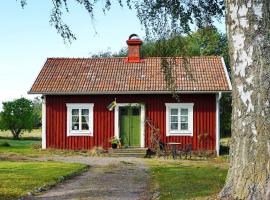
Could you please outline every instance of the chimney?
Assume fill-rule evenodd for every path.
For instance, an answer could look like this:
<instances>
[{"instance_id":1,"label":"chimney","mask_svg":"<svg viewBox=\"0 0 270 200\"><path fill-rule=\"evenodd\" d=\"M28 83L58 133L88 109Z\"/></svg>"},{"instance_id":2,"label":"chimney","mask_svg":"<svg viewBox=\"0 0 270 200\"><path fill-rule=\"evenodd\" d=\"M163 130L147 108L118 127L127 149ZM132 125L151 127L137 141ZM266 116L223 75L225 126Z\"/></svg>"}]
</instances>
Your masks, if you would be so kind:
<instances>
[{"instance_id":1,"label":"chimney","mask_svg":"<svg viewBox=\"0 0 270 200\"><path fill-rule=\"evenodd\" d=\"M128 55L127 62L138 62L142 61L140 59L140 47L142 43L142 42L138 36L139 35L133 34L132 33L129 37L129 38L126 42L128 46Z\"/></svg>"}]
</instances>

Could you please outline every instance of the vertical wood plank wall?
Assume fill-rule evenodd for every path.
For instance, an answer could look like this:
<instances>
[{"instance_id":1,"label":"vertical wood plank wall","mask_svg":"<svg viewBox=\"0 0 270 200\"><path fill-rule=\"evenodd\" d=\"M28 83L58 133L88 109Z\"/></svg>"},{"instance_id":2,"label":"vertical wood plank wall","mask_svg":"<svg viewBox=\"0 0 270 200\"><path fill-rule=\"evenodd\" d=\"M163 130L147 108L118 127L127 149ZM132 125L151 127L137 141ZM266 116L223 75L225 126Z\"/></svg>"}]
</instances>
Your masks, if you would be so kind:
<instances>
[{"instance_id":1,"label":"vertical wood plank wall","mask_svg":"<svg viewBox=\"0 0 270 200\"><path fill-rule=\"evenodd\" d=\"M110 147L109 138L114 137L114 111L109 111L106 107L116 98L118 103L144 103L146 110L146 117L154 121L160 129L163 142L180 142L183 144L191 143L193 147L193 150L215 150L216 140L216 113L215 94L180 94L180 102L187 103L194 103L193 114L193 137L187 136L174 136L166 137L166 110L165 103L174 103L177 101L169 95L162 94L158 95L146 95L92 95L70 96L66 95L60 96L46 96L46 140L47 148L70 149L90 149L96 146L101 146L106 149ZM67 112L66 103L94 103L94 136L71 136L67 137ZM145 125L145 148L150 144L150 128ZM204 133L206 137L198 137Z\"/></svg>"}]
</instances>

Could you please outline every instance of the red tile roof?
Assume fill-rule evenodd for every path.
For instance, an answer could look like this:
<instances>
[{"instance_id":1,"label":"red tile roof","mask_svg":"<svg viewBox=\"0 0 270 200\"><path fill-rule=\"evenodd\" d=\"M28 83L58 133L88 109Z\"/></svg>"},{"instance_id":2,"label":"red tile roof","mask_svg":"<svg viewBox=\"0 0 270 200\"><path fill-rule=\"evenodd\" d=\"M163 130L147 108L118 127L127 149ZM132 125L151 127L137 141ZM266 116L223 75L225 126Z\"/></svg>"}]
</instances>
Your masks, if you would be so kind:
<instances>
[{"instance_id":1,"label":"red tile roof","mask_svg":"<svg viewBox=\"0 0 270 200\"><path fill-rule=\"evenodd\" d=\"M125 58L48 58L40 73L29 92L31 94L91 94L114 93L141 93L150 92L154 93L165 92L171 92L167 87L161 67L161 58L153 57L144 59L138 63L127 63ZM177 91L190 92L206 92L229 91L231 90L230 82L227 73L222 57L211 56L207 57L194 57L188 58L188 63L187 68L183 63L184 58L175 58L177 64L172 70ZM171 57L167 60L173 60Z\"/></svg>"}]
</instances>

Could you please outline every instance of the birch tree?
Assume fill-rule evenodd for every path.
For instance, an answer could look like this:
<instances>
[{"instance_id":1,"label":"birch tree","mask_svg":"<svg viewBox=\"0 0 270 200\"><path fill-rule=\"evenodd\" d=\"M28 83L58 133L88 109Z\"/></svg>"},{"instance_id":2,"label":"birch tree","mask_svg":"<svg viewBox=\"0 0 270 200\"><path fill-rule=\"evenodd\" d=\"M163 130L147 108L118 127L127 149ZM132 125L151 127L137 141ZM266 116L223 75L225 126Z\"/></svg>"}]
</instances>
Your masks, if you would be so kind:
<instances>
[{"instance_id":1,"label":"birch tree","mask_svg":"<svg viewBox=\"0 0 270 200\"><path fill-rule=\"evenodd\" d=\"M233 88L232 94L233 98L232 103L233 108L232 121L232 134L230 158L230 167L226 184L219 196L223 197L232 196L233 198L244 199L270 199L270 116L269 110L270 86L270 0L227 0L227 7L226 21L227 28L232 70Z\"/></svg>"}]
</instances>

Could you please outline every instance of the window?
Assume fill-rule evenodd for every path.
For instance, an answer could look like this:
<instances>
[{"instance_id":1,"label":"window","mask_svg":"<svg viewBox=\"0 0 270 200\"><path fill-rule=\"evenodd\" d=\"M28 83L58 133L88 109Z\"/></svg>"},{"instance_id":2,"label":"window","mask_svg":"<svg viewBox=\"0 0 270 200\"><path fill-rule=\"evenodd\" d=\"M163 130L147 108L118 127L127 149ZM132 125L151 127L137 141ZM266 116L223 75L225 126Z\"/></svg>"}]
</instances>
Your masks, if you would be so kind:
<instances>
[{"instance_id":1,"label":"window","mask_svg":"<svg viewBox=\"0 0 270 200\"><path fill-rule=\"evenodd\" d=\"M83 103L79 104L69 103L67 105L67 135L70 136L93 136L93 108L94 104L87 104Z\"/></svg>"},{"instance_id":2,"label":"window","mask_svg":"<svg viewBox=\"0 0 270 200\"><path fill-rule=\"evenodd\" d=\"M193 134L193 103L166 103L166 135L169 136L173 135L178 136L192 136Z\"/></svg>"}]
</instances>

